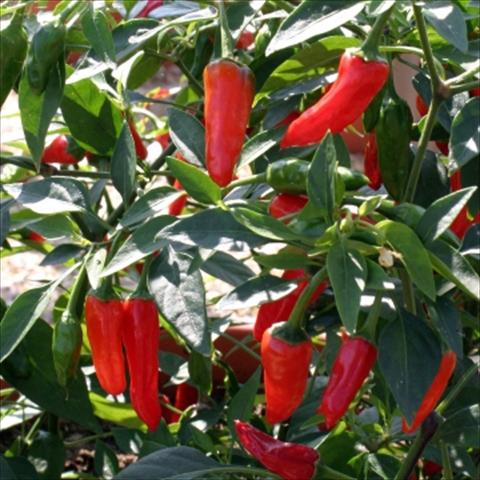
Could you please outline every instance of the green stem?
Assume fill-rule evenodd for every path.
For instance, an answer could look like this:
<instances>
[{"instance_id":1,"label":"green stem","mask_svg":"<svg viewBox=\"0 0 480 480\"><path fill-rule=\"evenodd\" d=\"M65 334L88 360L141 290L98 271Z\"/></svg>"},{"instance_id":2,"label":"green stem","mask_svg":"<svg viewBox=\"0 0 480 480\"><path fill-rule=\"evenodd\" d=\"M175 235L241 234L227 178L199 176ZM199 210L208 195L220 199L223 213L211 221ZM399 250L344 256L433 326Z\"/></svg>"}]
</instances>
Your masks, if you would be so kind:
<instances>
[{"instance_id":1,"label":"green stem","mask_svg":"<svg viewBox=\"0 0 480 480\"><path fill-rule=\"evenodd\" d=\"M240 186L256 184L265 183L266 181L266 173L257 174L241 178L233 181L226 187L222 189L222 193L225 194L232 190L232 189Z\"/></svg>"},{"instance_id":2,"label":"green stem","mask_svg":"<svg viewBox=\"0 0 480 480\"><path fill-rule=\"evenodd\" d=\"M401 280L403 288L405 307L408 311L414 315L416 315L416 307L415 296L412 282L410 277L408 273L404 269L400 269L399 273L399 277Z\"/></svg>"},{"instance_id":3,"label":"green stem","mask_svg":"<svg viewBox=\"0 0 480 480\"><path fill-rule=\"evenodd\" d=\"M172 141L170 142L166 149L162 152L160 156L152 163L150 167L152 172L153 171L158 170L164 163L166 158L172 154L173 154L176 148Z\"/></svg>"},{"instance_id":4,"label":"green stem","mask_svg":"<svg viewBox=\"0 0 480 480\"><path fill-rule=\"evenodd\" d=\"M225 6L224 4L224 0L219 0L219 18L220 22L221 42L221 50L223 58L233 58L233 42L228 23Z\"/></svg>"},{"instance_id":5,"label":"green stem","mask_svg":"<svg viewBox=\"0 0 480 480\"><path fill-rule=\"evenodd\" d=\"M361 333L363 337L374 342L377 325L381 309L382 297L382 293L378 291L375 294L374 302L370 308L367 319Z\"/></svg>"},{"instance_id":6,"label":"green stem","mask_svg":"<svg viewBox=\"0 0 480 480\"><path fill-rule=\"evenodd\" d=\"M288 324L297 329L302 328L304 314L308 306L310 299L318 287L320 283L326 279L327 275L327 271L326 267L321 268L312 278L305 289L302 292L295 305L295 306L288 319Z\"/></svg>"},{"instance_id":7,"label":"green stem","mask_svg":"<svg viewBox=\"0 0 480 480\"><path fill-rule=\"evenodd\" d=\"M185 76L186 76L190 83L190 85L195 92L196 93L201 97L205 96L204 95L203 87L193 75L180 58L174 61Z\"/></svg>"},{"instance_id":8,"label":"green stem","mask_svg":"<svg viewBox=\"0 0 480 480\"><path fill-rule=\"evenodd\" d=\"M438 429L440 422L438 415L434 412L432 412L423 423L421 428L410 448L406 457L402 463L400 469L397 473L394 480L408 480L409 477L427 445Z\"/></svg>"},{"instance_id":9,"label":"green stem","mask_svg":"<svg viewBox=\"0 0 480 480\"><path fill-rule=\"evenodd\" d=\"M318 465L316 469L315 474L313 478L315 480L325 479L334 480L355 480L355 478L324 465Z\"/></svg>"},{"instance_id":10,"label":"green stem","mask_svg":"<svg viewBox=\"0 0 480 480\"><path fill-rule=\"evenodd\" d=\"M78 0L74 0L70 2L70 3L61 13L59 19L61 23L66 24L67 22L68 17L77 9L79 4Z\"/></svg>"},{"instance_id":11,"label":"green stem","mask_svg":"<svg viewBox=\"0 0 480 480\"><path fill-rule=\"evenodd\" d=\"M395 5L393 4L390 8L383 12L376 20L374 24L367 37L361 46L361 50L365 55L366 60L377 60L381 59L379 51L379 45L381 36L383 35L384 27L390 16Z\"/></svg>"},{"instance_id":12,"label":"green stem","mask_svg":"<svg viewBox=\"0 0 480 480\"><path fill-rule=\"evenodd\" d=\"M131 297L136 298L134 297L140 298L151 297L150 293L147 287L147 282L148 272L151 264L154 258L151 254L144 262L143 268L139 282L136 289L132 294Z\"/></svg>"},{"instance_id":13,"label":"green stem","mask_svg":"<svg viewBox=\"0 0 480 480\"><path fill-rule=\"evenodd\" d=\"M383 53L399 53L414 54L422 58L426 58L425 52L421 49L416 47L408 46L380 46L379 51ZM437 70L435 71L444 73L444 69L442 63L435 57L433 57L433 61Z\"/></svg>"},{"instance_id":14,"label":"green stem","mask_svg":"<svg viewBox=\"0 0 480 480\"><path fill-rule=\"evenodd\" d=\"M261 361L261 356L256 353L250 348L241 341L238 340L234 337L230 335L225 332L223 332L220 336L228 340L236 345L233 349L229 350L229 352L225 355L224 359L228 358L227 357L235 352L237 348L241 349L247 353L251 356L257 361Z\"/></svg>"},{"instance_id":15,"label":"green stem","mask_svg":"<svg viewBox=\"0 0 480 480\"><path fill-rule=\"evenodd\" d=\"M88 280L86 270L86 262L84 261L81 267L78 275L73 285L69 299L67 305L66 310L74 314L79 319L83 310L83 300L86 293L86 289L88 284Z\"/></svg>"},{"instance_id":16,"label":"green stem","mask_svg":"<svg viewBox=\"0 0 480 480\"><path fill-rule=\"evenodd\" d=\"M114 435L110 432L105 432L103 433L89 436L81 438L81 439L69 442L64 442L65 447L68 448L75 448L84 444L99 439L112 437L110 436Z\"/></svg>"},{"instance_id":17,"label":"green stem","mask_svg":"<svg viewBox=\"0 0 480 480\"><path fill-rule=\"evenodd\" d=\"M474 363L461 378L450 391L442 402L437 406L436 411L439 414L443 414L463 389L474 376L478 371L478 366Z\"/></svg>"},{"instance_id":18,"label":"green stem","mask_svg":"<svg viewBox=\"0 0 480 480\"><path fill-rule=\"evenodd\" d=\"M443 473L442 480L453 480L453 473L449 455L448 448L447 444L443 441L440 441L440 446L442 458Z\"/></svg>"},{"instance_id":19,"label":"green stem","mask_svg":"<svg viewBox=\"0 0 480 480\"><path fill-rule=\"evenodd\" d=\"M453 95L467 91L468 91L479 86L479 84L478 80L472 80L472 81L456 85L449 88L448 90L451 95Z\"/></svg>"},{"instance_id":20,"label":"green stem","mask_svg":"<svg viewBox=\"0 0 480 480\"><path fill-rule=\"evenodd\" d=\"M453 86L461 83L473 77L478 73L480 72L480 66L475 66L474 68L467 70L461 74L455 77L450 78L443 83L447 86ZM475 83L478 85L479 81L478 79L474 79Z\"/></svg>"},{"instance_id":21,"label":"green stem","mask_svg":"<svg viewBox=\"0 0 480 480\"><path fill-rule=\"evenodd\" d=\"M56 177L56 175L60 176L73 177L79 177L97 179L111 179L110 173L104 172L85 171L77 170L57 170L51 175Z\"/></svg>"}]
</instances>

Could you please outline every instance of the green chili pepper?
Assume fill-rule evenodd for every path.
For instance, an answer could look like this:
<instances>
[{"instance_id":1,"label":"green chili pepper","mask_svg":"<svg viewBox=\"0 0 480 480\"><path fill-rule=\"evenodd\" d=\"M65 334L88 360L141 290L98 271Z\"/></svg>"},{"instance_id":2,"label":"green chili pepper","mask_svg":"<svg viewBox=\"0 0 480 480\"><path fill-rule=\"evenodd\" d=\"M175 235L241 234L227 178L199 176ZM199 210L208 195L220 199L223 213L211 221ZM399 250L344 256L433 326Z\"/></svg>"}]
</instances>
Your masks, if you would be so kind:
<instances>
[{"instance_id":1,"label":"green chili pepper","mask_svg":"<svg viewBox=\"0 0 480 480\"><path fill-rule=\"evenodd\" d=\"M294 194L306 193L307 178L310 162L304 160L294 159L282 159L269 164L266 171L266 182L278 192ZM336 171L339 178L344 184L346 190L355 190L363 186L368 184L368 178L359 172L353 171L345 167L339 166Z\"/></svg>"},{"instance_id":2,"label":"green chili pepper","mask_svg":"<svg viewBox=\"0 0 480 480\"><path fill-rule=\"evenodd\" d=\"M27 76L29 84L33 92L40 94L44 91L47 85L50 73L60 58L64 51L64 44L66 33L66 29L64 25L57 22L44 25L34 34L28 54L27 69Z\"/></svg>"},{"instance_id":3,"label":"green chili pepper","mask_svg":"<svg viewBox=\"0 0 480 480\"><path fill-rule=\"evenodd\" d=\"M15 83L21 71L26 55L28 43L27 36L23 26L23 11L20 11L15 14L6 28L0 30L0 42L2 46L2 54L0 57L0 107L1 107Z\"/></svg>"}]
</instances>

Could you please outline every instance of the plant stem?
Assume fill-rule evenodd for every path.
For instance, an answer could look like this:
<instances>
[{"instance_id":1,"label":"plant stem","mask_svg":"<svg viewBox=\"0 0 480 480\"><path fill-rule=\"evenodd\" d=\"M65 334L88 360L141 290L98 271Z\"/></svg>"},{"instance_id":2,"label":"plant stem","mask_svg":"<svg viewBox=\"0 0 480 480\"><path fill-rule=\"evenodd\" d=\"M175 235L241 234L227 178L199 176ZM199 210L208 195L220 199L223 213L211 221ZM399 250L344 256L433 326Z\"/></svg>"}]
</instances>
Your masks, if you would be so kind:
<instances>
[{"instance_id":1,"label":"plant stem","mask_svg":"<svg viewBox=\"0 0 480 480\"><path fill-rule=\"evenodd\" d=\"M464 374L461 379L457 382L447 395L443 401L438 405L435 411L439 414L443 414L471 379L478 371L478 366L474 363Z\"/></svg>"},{"instance_id":2,"label":"plant stem","mask_svg":"<svg viewBox=\"0 0 480 480\"><path fill-rule=\"evenodd\" d=\"M468 91L479 86L479 84L478 80L472 80L472 81L456 85L449 88L449 93L452 95L466 91Z\"/></svg>"},{"instance_id":3,"label":"plant stem","mask_svg":"<svg viewBox=\"0 0 480 480\"><path fill-rule=\"evenodd\" d=\"M461 83L466 80L470 79L470 78L475 76L476 74L480 72L480 66L475 66L474 68L470 69L455 77L450 78L444 82L445 85L450 86L454 86ZM478 85L479 81L480 80L476 79L473 81Z\"/></svg>"},{"instance_id":4,"label":"plant stem","mask_svg":"<svg viewBox=\"0 0 480 480\"><path fill-rule=\"evenodd\" d=\"M201 97L205 96L204 95L203 87L193 75L183 62L181 59L177 59L175 62L184 75L186 76L190 83L190 85L195 92L196 93Z\"/></svg>"},{"instance_id":5,"label":"plant stem","mask_svg":"<svg viewBox=\"0 0 480 480\"><path fill-rule=\"evenodd\" d=\"M427 445L438 429L440 422L439 416L434 412L432 412L423 423L420 430L417 435L408 452L407 456L404 460L394 480L408 480L409 477Z\"/></svg>"},{"instance_id":6,"label":"plant stem","mask_svg":"<svg viewBox=\"0 0 480 480\"><path fill-rule=\"evenodd\" d=\"M404 296L405 306L408 311L414 315L416 315L416 307L415 296L412 282L410 277L408 273L403 269L399 269L399 277L402 283Z\"/></svg>"},{"instance_id":7,"label":"plant stem","mask_svg":"<svg viewBox=\"0 0 480 480\"><path fill-rule=\"evenodd\" d=\"M424 59L426 56L423 50L419 48L410 46L380 46L379 51L383 53L399 53L414 54ZM442 64L437 58L433 57L433 61L437 72L445 72Z\"/></svg>"},{"instance_id":8,"label":"plant stem","mask_svg":"<svg viewBox=\"0 0 480 480\"><path fill-rule=\"evenodd\" d=\"M321 282L323 282L327 276L327 271L326 267L321 268L312 278L305 289L302 292L295 305L295 306L288 319L288 324L298 329L302 328L304 314L308 305L310 299Z\"/></svg>"},{"instance_id":9,"label":"plant stem","mask_svg":"<svg viewBox=\"0 0 480 480\"><path fill-rule=\"evenodd\" d=\"M443 441L440 441L440 446L442 458L443 473L442 480L453 480L453 475L452 468L449 456L448 448L447 444Z\"/></svg>"},{"instance_id":10,"label":"plant stem","mask_svg":"<svg viewBox=\"0 0 480 480\"><path fill-rule=\"evenodd\" d=\"M319 465L316 469L314 478L322 479L337 480L355 480L354 478L348 475L333 469L327 466L323 465Z\"/></svg>"},{"instance_id":11,"label":"plant stem","mask_svg":"<svg viewBox=\"0 0 480 480\"><path fill-rule=\"evenodd\" d=\"M68 448L76 448L76 447L95 440L98 439L107 438L112 436L113 434L110 432L105 432L103 433L94 435L81 438L81 439L70 442L64 442L65 447Z\"/></svg>"},{"instance_id":12,"label":"plant stem","mask_svg":"<svg viewBox=\"0 0 480 480\"><path fill-rule=\"evenodd\" d=\"M395 5L394 4L385 11L379 15L374 24L367 37L363 43L361 49L365 54L365 58L369 60L378 59L379 55L379 46L380 38L383 33L384 27L390 16Z\"/></svg>"},{"instance_id":13,"label":"plant stem","mask_svg":"<svg viewBox=\"0 0 480 480\"><path fill-rule=\"evenodd\" d=\"M230 335L225 332L224 332L220 334L220 336L230 341L236 345L236 346L227 353L224 358L225 359L230 355L234 353L236 350L238 348L244 351L258 361L261 361L261 356L256 353L250 348L241 341L238 340L234 337Z\"/></svg>"},{"instance_id":14,"label":"plant stem","mask_svg":"<svg viewBox=\"0 0 480 480\"><path fill-rule=\"evenodd\" d=\"M96 179L111 179L110 173L104 172L85 171L77 170L56 170L53 175L55 176L80 177Z\"/></svg>"},{"instance_id":15,"label":"plant stem","mask_svg":"<svg viewBox=\"0 0 480 480\"><path fill-rule=\"evenodd\" d=\"M223 58L233 58L233 41L228 24L224 0L219 0L219 15L221 34L221 50Z\"/></svg>"},{"instance_id":16,"label":"plant stem","mask_svg":"<svg viewBox=\"0 0 480 480\"><path fill-rule=\"evenodd\" d=\"M222 189L222 193L225 194L235 188L239 186L255 184L265 183L266 179L266 173L261 173L241 178L233 181L226 187Z\"/></svg>"}]
</instances>

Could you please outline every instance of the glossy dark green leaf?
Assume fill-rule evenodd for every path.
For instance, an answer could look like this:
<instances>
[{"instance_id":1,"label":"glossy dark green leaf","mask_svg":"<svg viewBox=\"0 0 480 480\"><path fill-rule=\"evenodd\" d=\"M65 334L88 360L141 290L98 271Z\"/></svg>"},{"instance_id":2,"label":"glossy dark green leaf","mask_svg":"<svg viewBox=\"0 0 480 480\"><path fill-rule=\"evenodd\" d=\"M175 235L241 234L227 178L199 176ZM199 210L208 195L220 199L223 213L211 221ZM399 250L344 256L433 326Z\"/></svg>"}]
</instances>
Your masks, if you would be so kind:
<instances>
[{"instance_id":1,"label":"glossy dark green leaf","mask_svg":"<svg viewBox=\"0 0 480 480\"><path fill-rule=\"evenodd\" d=\"M402 310L396 319L388 324L382 331L379 341L379 353L378 362L382 373L402 413L410 424L438 370L441 359L441 345L431 330L422 319Z\"/></svg>"},{"instance_id":2,"label":"glossy dark green leaf","mask_svg":"<svg viewBox=\"0 0 480 480\"><path fill-rule=\"evenodd\" d=\"M2 200L0 203L0 245L2 245L7 236L9 232L10 226L10 208L13 202L12 200Z\"/></svg>"},{"instance_id":3,"label":"glossy dark green leaf","mask_svg":"<svg viewBox=\"0 0 480 480\"><path fill-rule=\"evenodd\" d=\"M201 269L205 272L233 286L237 286L245 282L256 274L244 263L244 262L224 252L216 251L203 262Z\"/></svg>"},{"instance_id":4,"label":"glossy dark green leaf","mask_svg":"<svg viewBox=\"0 0 480 480\"><path fill-rule=\"evenodd\" d=\"M41 431L37 437L29 447L27 453L27 458L34 466L37 472L39 480L49 480L60 477L64 470L64 464L66 456L65 448L62 439L56 434Z\"/></svg>"},{"instance_id":5,"label":"glossy dark green leaf","mask_svg":"<svg viewBox=\"0 0 480 480\"><path fill-rule=\"evenodd\" d=\"M271 302L281 298L292 292L296 287L298 283L291 281L286 281L278 277L270 275L262 275L247 281L230 292L218 303L217 307L220 309L231 310L252 307Z\"/></svg>"},{"instance_id":6,"label":"glossy dark green leaf","mask_svg":"<svg viewBox=\"0 0 480 480\"><path fill-rule=\"evenodd\" d=\"M279 50L296 45L317 36L324 34L333 30L354 19L364 8L366 2L325 0L321 2L309 1L301 3L284 21L269 44L266 51L267 56Z\"/></svg>"},{"instance_id":7,"label":"glossy dark green leaf","mask_svg":"<svg viewBox=\"0 0 480 480\"><path fill-rule=\"evenodd\" d=\"M444 424L440 428L439 437L449 444L467 448L471 447L476 448L480 448L480 437L478 433L480 429L480 406L476 404L460 410L449 416Z\"/></svg>"},{"instance_id":8,"label":"glossy dark green leaf","mask_svg":"<svg viewBox=\"0 0 480 480\"><path fill-rule=\"evenodd\" d=\"M101 441L102 440L97 440L95 444L95 451L94 464L95 472L102 478L106 480L110 480L114 478L114 476L119 470L118 462L116 454L106 443Z\"/></svg>"},{"instance_id":9,"label":"glossy dark green leaf","mask_svg":"<svg viewBox=\"0 0 480 480\"><path fill-rule=\"evenodd\" d=\"M337 160L335 144L332 135L328 133L316 151L308 172L307 190L310 201L319 209L323 217L329 224L333 224L333 216L335 205L336 183L336 164Z\"/></svg>"},{"instance_id":10,"label":"glossy dark green leaf","mask_svg":"<svg viewBox=\"0 0 480 480\"><path fill-rule=\"evenodd\" d=\"M377 229L382 232L386 239L393 247L397 251L401 254L401 259L405 266L408 273L417 287L431 299L435 299L436 295L436 290L433 275L432 265L427 252L422 243L414 231L402 223L385 220L376 225Z\"/></svg>"},{"instance_id":11,"label":"glossy dark green leaf","mask_svg":"<svg viewBox=\"0 0 480 480\"><path fill-rule=\"evenodd\" d=\"M211 393L212 385L212 363L210 357L206 357L195 351L192 351L189 356L188 363L188 369L190 377L190 381L203 393L208 396Z\"/></svg>"},{"instance_id":12,"label":"glossy dark green leaf","mask_svg":"<svg viewBox=\"0 0 480 480\"><path fill-rule=\"evenodd\" d=\"M283 135L283 131L280 129L276 129L272 130L266 130L259 133L248 140L243 147L237 168L250 164L267 152L276 145Z\"/></svg>"},{"instance_id":13,"label":"glossy dark green leaf","mask_svg":"<svg viewBox=\"0 0 480 480\"><path fill-rule=\"evenodd\" d=\"M480 118L478 114L480 110L480 97L473 97L464 106L455 116L452 123L449 145L449 172L451 173L463 166L480 154Z\"/></svg>"},{"instance_id":14,"label":"glossy dark green leaf","mask_svg":"<svg viewBox=\"0 0 480 480\"><path fill-rule=\"evenodd\" d=\"M169 111L169 132L173 142L188 162L193 165L200 166L204 166L205 142L205 131L203 125L192 115L179 109L171 108Z\"/></svg>"},{"instance_id":15,"label":"glossy dark green leaf","mask_svg":"<svg viewBox=\"0 0 480 480\"><path fill-rule=\"evenodd\" d=\"M52 340L52 329L46 322L39 320L34 325L9 358L0 364L0 373L6 381L43 409L59 417L73 421L92 431L97 432L101 431L99 424L93 414L83 374L79 371L76 378L71 380L66 389L58 384L54 368L51 348Z\"/></svg>"},{"instance_id":16,"label":"glossy dark green leaf","mask_svg":"<svg viewBox=\"0 0 480 480\"><path fill-rule=\"evenodd\" d=\"M219 202L221 198L221 189L208 175L197 167L172 157L168 157L167 160L168 165L173 174L180 182L182 186L192 198L200 202L208 204L215 204Z\"/></svg>"},{"instance_id":17,"label":"glossy dark green leaf","mask_svg":"<svg viewBox=\"0 0 480 480\"><path fill-rule=\"evenodd\" d=\"M63 244L59 245L47 254L40 264L42 266L55 265L59 265L73 259L77 259L85 251L83 247L76 244L72 244Z\"/></svg>"},{"instance_id":18,"label":"glossy dark green leaf","mask_svg":"<svg viewBox=\"0 0 480 480\"><path fill-rule=\"evenodd\" d=\"M134 142L128 123L124 121L121 132L115 146L111 160L111 175L113 184L122 197L124 204L128 204L135 187L135 179L136 163L137 159Z\"/></svg>"},{"instance_id":19,"label":"glossy dark green leaf","mask_svg":"<svg viewBox=\"0 0 480 480\"><path fill-rule=\"evenodd\" d=\"M130 403L126 403L112 402L112 401L100 395L93 392L89 392L89 399L95 416L102 420L118 425L129 428L133 428L139 430L146 430L145 424L141 421Z\"/></svg>"},{"instance_id":20,"label":"glossy dark green leaf","mask_svg":"<svg viewBox=\"0 0 480 480\"><path fill-rule=\"evenodd\" d=\"M203 355L209 355L211 350L210 333L207 318L205 298L205 291L202 277L198 268L191 271L192 257L182 253L176 253L171 249L164 249L151 265L148 276L149 288L163 317L188 343L194 350Z\"/></svg>"},{"instance_id":21,"label":"glossy dark green leaf","mask_svg":"<svg viewBox=\"0 0 480 480\"><path fill-rule=\"evenodd\" d=\"M38 478L36 471L32 464L24 457L6 457L2 455L0 458L0 471L2 474L2 480L37 480Z\"/></svg>"},{"instance_id":22,"label":"glossy dark green leaf","mask_svg":"<svg viewBox=\"0 0 480 480\"><path fill-rule=\"evenodd\" d=\"M95 9L90 4L82 18L82 26L83 32L92 46L94 51L104 62L115 61L115 50L112 36L105 13L99 9Z\"/></svg>"},{"instance_id":23,"label":"glossy dark green leaf","mask_svg":"<svg viewBox=\"0 0 480 480\"><path fill-rule=\"evenodd\" d=\"M229 29L234 40L238 40L241 31L248 25L265 3L265 0L262 0L254 2L240 2L230 5L227 9L227 18Z\"/></svg>"}]
</instances>

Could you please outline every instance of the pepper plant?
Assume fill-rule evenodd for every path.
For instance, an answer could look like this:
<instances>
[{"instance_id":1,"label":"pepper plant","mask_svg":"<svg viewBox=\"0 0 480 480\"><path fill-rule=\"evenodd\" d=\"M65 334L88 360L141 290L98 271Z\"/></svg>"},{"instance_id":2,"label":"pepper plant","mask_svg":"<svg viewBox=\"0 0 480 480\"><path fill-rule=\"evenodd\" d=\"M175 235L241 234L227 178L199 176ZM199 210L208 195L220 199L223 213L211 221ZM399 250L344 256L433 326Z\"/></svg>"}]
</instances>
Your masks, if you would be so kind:
<instances>
[{"instance_id":1,"label":"pepper plant","mask_svg":"<svg viewBox=\"0 0 480 480\"><path fill-rule=\"evenodd\" d=\"M478 2L471 0L418 1L224 0L55 1L1 0L1 105L16 104L23 131L2 144L0 206L2 259L32 251L39 253L39 277L44 266L55 266L58 278L25 287L17 298L2 303L0 363L3 432L1 470L11 479L98 478L139 479L205 478L364 479L478 479L480 458L478 350L479 252L479 60L480 22ZM85 474L68 467L66 456L80 447L94 449L94 466ZM157 72L177 70L178 87L166 88ZM133 454L136 462L120 469L119 454ZM243 311L244 336L232 333Z\"/></svg>"}]
</instances>

